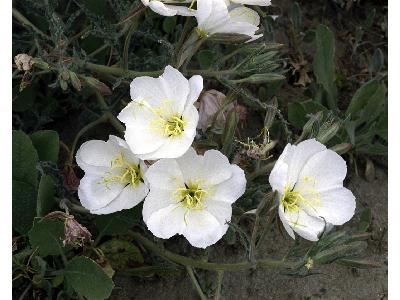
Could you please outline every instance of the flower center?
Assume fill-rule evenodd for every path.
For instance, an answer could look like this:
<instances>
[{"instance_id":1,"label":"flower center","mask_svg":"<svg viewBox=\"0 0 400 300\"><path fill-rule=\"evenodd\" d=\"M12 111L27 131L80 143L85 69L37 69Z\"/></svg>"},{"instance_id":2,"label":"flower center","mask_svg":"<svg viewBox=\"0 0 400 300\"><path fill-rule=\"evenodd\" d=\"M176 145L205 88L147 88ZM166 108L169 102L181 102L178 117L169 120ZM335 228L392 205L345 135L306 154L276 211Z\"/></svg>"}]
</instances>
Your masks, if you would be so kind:
<instances>
[{"instance_id":1,"label":"flower center","mask_svg":"<svg viewBox=\"0 0 400 300\"><path fill-rule=\"evenodd\" d=\"M196 210L200 210L203 209L203 199L205 195L208 192L205 190L200 188L198 184L191 183L189 184L185 184L185 187L181 188L180 188L176 191L176 195L179 200L180 203L187 208Z\"/></svg>"},{"instance_id":2,"label":"flower center","mask_svg":"<svg viewBox=\"0 0 400 300\"><path fill-rule=\"evenodd\" d=\"M318 191L314 188L316 181L307 176L306 176L295 185L300 185L300 189L295 189L297 191L291 190L289 183L284 189L283 194L281 198L281 202L283 206L285 212L299 212L299 206L301 205L305 206L306 205L310 207L316 211L316 207L321 205L320 197ZM302 196L306 194L306 197Z\"/></svg>"},{"instance_id":3,"label":"flower center","mask_svg":"<svg viewBox=\"0 0 400 300\"><path fill-rule=\"evenodd\" d=\"M182 117L177 116L179 115L175 115L166 120L162 120L164 121L163 128L164 126L164 131L163 133L165 136L172 137L180 136L183 133L185 125L185 122Z\"/></svg>"},{"instance_id":4,"label":"flower center","mask_svg":"<svg viewBox=\"0 0 400 300\"><path fill-rule=\"evenodd\" d=\"M119 155L110 162L110 171L106 173L103 179L102 183L106 184L106 186L111 183L116 182L124 184L125 186L130 185L135 186L139 184L143 179L143 175L140 169L140 165L130 163L125 160L122 153ZM120 172L112 172L117 169Z\"/></svg>"}]
</instances>

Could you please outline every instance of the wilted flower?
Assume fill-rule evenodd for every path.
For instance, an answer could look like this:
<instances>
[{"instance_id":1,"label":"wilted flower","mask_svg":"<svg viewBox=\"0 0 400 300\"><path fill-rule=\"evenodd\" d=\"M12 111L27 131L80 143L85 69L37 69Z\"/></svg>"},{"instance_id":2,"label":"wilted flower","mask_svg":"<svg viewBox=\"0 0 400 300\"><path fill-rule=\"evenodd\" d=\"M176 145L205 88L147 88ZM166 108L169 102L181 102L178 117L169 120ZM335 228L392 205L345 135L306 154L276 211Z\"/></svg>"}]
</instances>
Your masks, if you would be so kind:
<instances>
[{"instance_id":1,"label":"wilted flower","mask_svg":"<svg viewBox=\"0 0 400 300\"><path fill-rule=\"evenodd\" d=\"M176 15L187 16L194 16L195 12L195 11L188 7L184 6L172 5L175 4L191 3L194 1L192 0L180 0L182 1L176 0L141 0L144 5L149 7L155 12L161 15L166 16L172 16Z\"/></svg>"},{"instance_id":2,"label":"wilted flower","mask_svg":"<svg viewBox=\"0 0 400 300\"><path fill-rule=\"evenodd\" d=\"M234 109L233 103L228 104L224 107L226 96L222 93L216 90L209 90L204 92L201 97L197 103L199 111L199 121L197 127L201 129L204 132L206 132L208 128L212 126L212 131L216 133L222 133L225 125L227 116L230 111Z\"/></svg>"},{"instance_id":3,"label":"wilted flower","mask_svg":"<svg viewBox=\"0 0 400 300\"><path fill-rule=\"evenodd\" d=\"M55 211L46 215L44 218L58 218L64 220L64 234L65 236L63 242L63 246L69 245L75 247L82 247L86 243L92 242L91 238L91 234L88 229L75 220L74 216L64 212L60 211Z\"/></svg>"},{"instance_id":4,"label":"wilted flower","mask_svg":"<svg viewBox=\"0 0 400 300\"><path fill-rule=\"evenodd\" d=\"M195 16L198 23L197 31L201 37L210 36L218 33L227 34L239 34L248 36L250 42L262 36L262 34L256 35L255 32L259 29L260 19L259 15L252 9L239 5L227 5L224 0L197 0L197 10Z\"/></svg>"},{"instance_id":5,"label":"wilted flower","mask_svg":"<svg viewBox=\"0 0 400 300\"><path fill-rule=\"evenodd\" d=\"M75 220L73 216L69 216L69 217L65 219L65 225L64 229L65 237L63 241L63 245L66 246L66 245L70 245L74 247L81 247L86 243L92 242L91 241L91 234L87 229L87 228L83 226L78 222Z\"/></svg>"},{"instance_id":6,"label":"wilted flower","mask_svg":"<svg viewBox=\"0 0 400 300\"><path fill-rule=\"evenodd\" d=\"M88 209L94 214L108 214L125 209L129 209L135 206L142 201L148 192L148 188L145 182L144 177L147 168L143 161L140 161L130 150L125 141L115 136L110 135L107 142L99 140L92 140L82 144L76 155L76 160L78 164L85 172L85 176L81 179L78 191L78 195L83 206Z\"/></svg>"},{"instance_id":7,"label":"wilted flower","mask_svg":"<svg viewBox=\"0 0 400 300\"><path fill-rule=\"evenodd\" d=\"M270 175L269 180L273 190L278 192L279 200L279 216L286 230L292 238L295 238L294 231L307 240L315 241L319 239L319 235L323 232L326 224L341 225L350 220L354 213L356 204L354 196L351 191L343 187L343 183L347 170L346 163L343 158L314 139L310 139L295 145L288 144L276 163Z\"/></svg>"},{"instance_id":8,"label":"wilted flower","mask_svg":"<svg viewBox=\"0 0 400 300\"><path fill-rule=\"evenodd\" d=\"M18 70L23 71L27 71L31 70L33 63L33 58L27 54L23 53L24 54L19 54L14 57L14 60Z\"/></svg>"},{"instance_id":9,"label":"wilted flower","mask_svg":"<svg viewBox=\"0 0 400 300\"><path fill-rule=\"evenodd\" d=\"M226 233L232 213L231 204L237 200L245 191L246 181L243 170L235 165L231 165L226 157L221 152L214 150L206 151L204 155L197 155L194 149L190 148L183 156L177 159L162 159L150 166L146 174L150 187L150 192L146 198L143 207L143 219L149 229L155 236L166 239L178 234L184 235L191 245L201 248L205 248L215 243Z\"/></svg>"},{"instance_id":10,"label":"wilted flower","mask_svg":"<svg viewBox=\"0 0 400 300\"><path fill-rule=\"evenodd\" d=\"M201 76L195 75L188 80L177 70L170 66L167 66L163 74L159 78L145 77L138 77L133 80L130 87L132 101L121 111L118 117L126 126L125 138L130 148L139 158L144 159L153 160L161 158L174 158L183 155L191 145L196 134L196 128L199 116L197 111L193 104L198 98L203 88L203 80Z\"/></svg>"}]
</instances>

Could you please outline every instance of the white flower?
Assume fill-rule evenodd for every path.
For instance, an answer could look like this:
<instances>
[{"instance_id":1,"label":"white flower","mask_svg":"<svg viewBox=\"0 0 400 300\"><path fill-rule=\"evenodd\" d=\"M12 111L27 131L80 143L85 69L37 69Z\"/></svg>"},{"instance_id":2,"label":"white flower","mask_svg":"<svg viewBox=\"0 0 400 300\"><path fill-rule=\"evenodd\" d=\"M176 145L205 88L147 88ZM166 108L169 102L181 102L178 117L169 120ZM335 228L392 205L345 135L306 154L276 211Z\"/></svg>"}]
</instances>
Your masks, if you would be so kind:
<instances>
[{"instance_id":1,"label":"white flower","mask_svg":"<svg viewBox=\"0 0 400 300\"><path fill-rule=\"evenodd\" d=\"M232 213L231 204L237 200L245 191L246 181L243 170L237 166L229 163L228 159L221 152L214 150L206 151L204 155L197 155L194 149L190 148L186 154L177 159L162 159L150 166L146 174L150 187L150 192L146 198L143 207L143 219L149 229L155 236L166 239L178 234L183 235L193 247L205 248L217 242L226 233Z\"/></svg>"},{"instance_id":2,"label":"white flower","mask_svg":"<svg viewBox=\"0 0 400 300\"><path fill-rule=\"evenodd\" d=\"M130 90L132 101L119 114L118 119L125 123L126 127L125 138L133 153L142 159L154 160L161 158L174 158L183 155L191 145L195 136L199 116L197 111L193 104L198 98L203 88L203 80L201 76L197 75L193 76L189 81L177 70L167 65L163 74L159 78L145 77L139 77L134 79L130 86Z\"/></svg>"},{"instance_id":3,"label":"white flower","mask_svg":"<svg viewBox=\"0 0 400 300\"><path fill-rule=\"evenodd\" d=\"M78 191L79 198L83 206L88 209L94 214L108 214L125 209L129 209L135 206L143 200L149 191L144 179L144 175L147 169L146 164L133 155L125 141L115 136L110 135L107 142L99 140L93 140L83 143L77 152L76 157L77 164L85 171L85 176L81 179Z\"/></svg>"},{"instance_id":4,"label":"white flower","mask_svg":"<svg viewBox=\"0 0 400 300\"><path fill-rule=\"evenodd\" d=\"M182 1L176 0L142 0L142 2L145 6L149 6L153 11L161 15L166 16L172 16L176 15L187 16L194 16L195 12L194 10L185 6L172 5L170 4L175 4L192 3L192 0L180 0Z\"/></svg>"},{"instance_id":5,"label":"white flower","mask_svg":"<svg viewBox=\"0 0 400 300\"><path fill-rule=\"evenodd\" d=\"M347 169L345 160L336 153L314 139L310 139L295 145L288 144L276 163L270 175L269 180L273 190L278 192L279 200L279 216L286 230L292 238L295 238L294 232L308 240L314 241L318 240L326 225L341 225L350 220L354 213L356 204L355 199L351 191L343 187L343 181L346 175Z\"/></svg>"},{"instance_id":6,"label":"white flower","mask_svg":"<svg viewBox=\"0 0 400 300\"><path fill-rule=\"evenodd\" d=\"M255 32L259 29L260 19L259 15L252 9L239 5L227 6L224 0L197 0L197 6L196 17L198 24L197 30L200 36L210 36L217 33L234 34L240 34L249 36L250 40L248 41L252 41L262 36L262 34L256 35Z\"/></svg>"},{"instance_id":7,"label":"white flower","mask_svg":"<svg viewBox=\"0 0 400 300\"><path fill-rule=\"evenodd\" d=\"M271 5L271 0L225 0L226 4L228 5L231 3L229 2L234 3L246 5L254 5L263 6L267 6Z\"/></svg>"}]
</instances>

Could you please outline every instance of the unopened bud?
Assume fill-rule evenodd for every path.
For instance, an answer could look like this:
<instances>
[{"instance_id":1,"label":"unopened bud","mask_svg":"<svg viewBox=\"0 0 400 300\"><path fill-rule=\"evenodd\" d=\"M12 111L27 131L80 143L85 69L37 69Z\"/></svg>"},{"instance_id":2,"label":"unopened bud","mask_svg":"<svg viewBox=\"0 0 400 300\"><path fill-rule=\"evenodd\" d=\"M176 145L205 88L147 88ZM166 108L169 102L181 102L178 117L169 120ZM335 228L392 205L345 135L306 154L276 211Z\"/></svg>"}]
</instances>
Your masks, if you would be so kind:
<instances>
[{"instance_id":1,"label":"unopened bud","mask_svg":"<svg viewBox=\"0 0 400 300\"><path fill-rule=\"evenodd\" d=\"M106 85L100 81L95 78L91 77L87 77L86 76L82 77L85 83L89 86L97 90L103 95L111 95L112 93L111 89Z\"/></svg>"},{"instance_id":2,"label":"unopened bud","mask_svg":"<svg viewBox=\"0 0 400 300\"><path fill-rule=\"evenodd\" d=\"M344 154L351 150L353 146L349 143L340 143L342 144L337 144L329 149L339 154L340 155Z\"/></svg>"},{"instance_id":3,"label":"unopened bud","mask_svg":"<svg viewBox=\"0 0 400 300\"><path fill-rule=\"evenodd\" d=\"M216 90L210 90L203 93L199 100L196 104L199 110L199 121L197 127L205 133L210 127L212 132L219 134L221 134L225 126L226 121L228 113L234 109L234 105L231 103L224 107L226 96L222 93Z\"/></svg>"},{"instance_id":4,"label":"unopened bud","mask_svg":"<svg viewBox=\"0 0 400 300\"><path fill-rule=\"evenodd\" d=\"M321 121L323 117L323 112L321 111L310 115L309 119L303 127L303 133L307 134L311 132L315 124L321 122Z\"/></svg>"},{"instance_id":5,"label":"unopened bud","mask_svg":"<svg viewBox=\"0 0 400 300\"><path fill-rule=\"evenodd\" d=\"M276 81L283 80L286 78L282 75L273 73L266 73L264 74L254 74L246 78L244 78L236 80L232 80L232 82L236 84L241 83L246 83L257 84L271 82Z\"/></svg>"},{"instance_id":6,"label":"unopened bud","mask_svg":"<svg viewBox=\"0 0 400 300\"><path fill-rule=\"evenodd\" d=\"M340 125L339 122L336 122L332 124L324 124L320 129L316 139L323 144L327 143L330 140L334 137L339 130L340 129Z\"/></svg>"}]
</instances>

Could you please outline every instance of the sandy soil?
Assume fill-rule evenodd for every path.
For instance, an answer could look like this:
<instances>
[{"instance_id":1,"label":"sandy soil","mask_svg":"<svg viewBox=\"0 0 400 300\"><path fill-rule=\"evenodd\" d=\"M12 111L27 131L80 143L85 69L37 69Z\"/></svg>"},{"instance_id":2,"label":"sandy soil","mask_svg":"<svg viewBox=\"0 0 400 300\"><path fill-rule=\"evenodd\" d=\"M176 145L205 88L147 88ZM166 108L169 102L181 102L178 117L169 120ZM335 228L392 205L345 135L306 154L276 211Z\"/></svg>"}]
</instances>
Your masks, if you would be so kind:
<instances>
[{"instance_id":1,"label":"sandy soil","mask_svg":"<svg viewBox=\"0 0 400 300\"><path fill-rule=\"evenodd\" d=\"M321 274L302 278L294 278L279 274L277 270L252 270L237 272L228 272L224 275L222 290L223 295L222 299L289 299L293 300L320 299L387 299L387 175L387 171L377 169L375 178L371 183L355 175L350 175L347 184L357 198L357 212L367 207L371 208L373 216L372 230L373 236L367 249L364 253L364 257L381 264L381 268L369 269L357 269L333 264L316 268L314 271ZM184 274L175 279L161 279L157 278L145 279L118 276L115 278L116 288L111 299L117 300L138 299L164 299L168 300L179 299L199 299L188 277ZM259 249L259 257L267 257L282 254L292 245L293 241L281 235L275 227L264 240ZM241 260L241 253L223 247L217 246L211 255L210 261L221 261L220 254L224 254L225 260L230 261ZM212 284L215 278L213 272L199 272L203 285ZM345 226L352 227L357 221L357 217Z\"/></svg>"}]
</instances>

